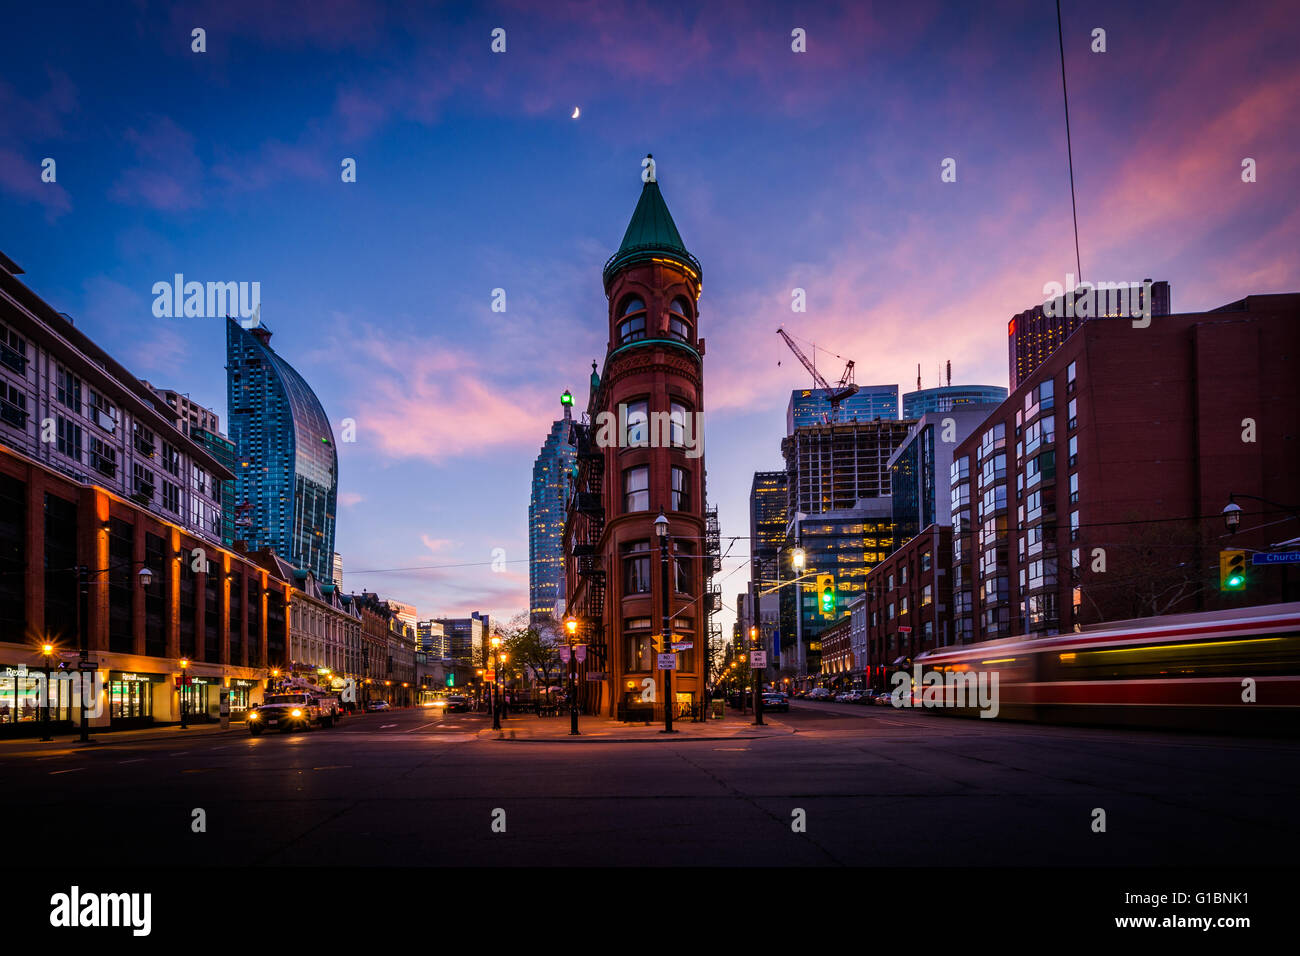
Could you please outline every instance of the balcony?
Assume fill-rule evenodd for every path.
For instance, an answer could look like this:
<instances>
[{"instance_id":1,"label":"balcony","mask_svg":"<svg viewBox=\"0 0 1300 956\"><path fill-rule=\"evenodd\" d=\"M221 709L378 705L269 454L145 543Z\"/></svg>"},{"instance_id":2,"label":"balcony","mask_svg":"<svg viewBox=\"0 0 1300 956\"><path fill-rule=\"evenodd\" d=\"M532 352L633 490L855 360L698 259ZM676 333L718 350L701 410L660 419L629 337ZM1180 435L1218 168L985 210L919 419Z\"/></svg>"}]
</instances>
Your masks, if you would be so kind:
<instances>
[{"instance_id":1,"label":"balcony","mask_svg":"<svg viewBox=\"0 0 1300 956\"><path fill-rule=\"evenodd\" d=\"M17 428L25 428L27 420L27 412L23 409L6 401L0 400L0 421Z\"/></svg>"},{"instance_id":2,"label":"balcony","mask_svg":"<svg viewBox=\"0 0 1300 956\"><path fill-rule=\"evenodd\" d=\"M27 361L25 356L5 343L0 343L0 364L20 374L25 374Z\"/></svg>"},{"instance_id":3,"label":"balcony","mask_svg":"<svg viewBox=\"0 0 1300 956\"><path fill-rule=\"evenodd\" d=\"M117 465L115 460L92 452L90 455L90 463L92 468L101 474L107 477L115 477L117 472Z\"/></svg>"}]
</instances>

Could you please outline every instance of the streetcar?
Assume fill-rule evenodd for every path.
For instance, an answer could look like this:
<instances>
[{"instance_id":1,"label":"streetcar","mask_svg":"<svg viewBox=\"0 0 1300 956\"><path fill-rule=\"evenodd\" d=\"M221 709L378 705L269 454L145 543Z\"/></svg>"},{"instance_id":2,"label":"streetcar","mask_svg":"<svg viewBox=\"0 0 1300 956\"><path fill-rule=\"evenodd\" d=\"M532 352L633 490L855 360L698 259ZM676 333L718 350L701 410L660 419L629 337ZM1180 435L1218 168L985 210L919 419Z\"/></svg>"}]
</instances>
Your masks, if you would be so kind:
<instances>
[{"instance_id":1,"label":"streetcar","mask_svg":"<svg viewBox=\"0 0 1300 956\"><path fill-rule=\"evenodd\" d=\"M1300 734L1300 603L1286 603L1204 613L1173 615L1108 623L1045 638L1009 638L920 653L906 670L916 675L937 672L946 684L935 688L928 708L937 713L976 716L980 711L952 692L954 683L997 680L997 717L1013 720L1196 729L1209 731ZM922 707L922 687L913 679L909 705Z\"/></svg>"}]
</instances>

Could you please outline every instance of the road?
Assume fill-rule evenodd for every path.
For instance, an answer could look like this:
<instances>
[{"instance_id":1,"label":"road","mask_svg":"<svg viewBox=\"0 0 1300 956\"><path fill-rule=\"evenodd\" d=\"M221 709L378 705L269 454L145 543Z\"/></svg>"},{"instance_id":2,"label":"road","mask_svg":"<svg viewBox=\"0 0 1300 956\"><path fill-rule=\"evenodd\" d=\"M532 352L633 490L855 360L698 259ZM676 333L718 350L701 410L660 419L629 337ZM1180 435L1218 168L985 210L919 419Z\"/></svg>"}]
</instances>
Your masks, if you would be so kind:
<instances>
[{"instance_id":1,"label":"road","mask_svg":"<svg viewBox=\"0 0 1300 956\"><path fill-rule=\"evenodd\" d=\"M1055 865L1291 864L1300 848L1293 797L1300 788L1300 742L1013 724L871 707L795 702L789 714L769 715L797 733L765 739L590 743L479 739L483 716L404 711L350 717L334 730L253 738L242 734L70 748L45 756L1 756L10 826L26 821L87 838L93 860L121 865L182 864L514 865L518 864ZM1097 807L1106 812L1106 832L1092 830ZM195 809L206 815L206 832L192 832ZM799 810L807 831L791 829Z\"/></svg>"}]
</instances>

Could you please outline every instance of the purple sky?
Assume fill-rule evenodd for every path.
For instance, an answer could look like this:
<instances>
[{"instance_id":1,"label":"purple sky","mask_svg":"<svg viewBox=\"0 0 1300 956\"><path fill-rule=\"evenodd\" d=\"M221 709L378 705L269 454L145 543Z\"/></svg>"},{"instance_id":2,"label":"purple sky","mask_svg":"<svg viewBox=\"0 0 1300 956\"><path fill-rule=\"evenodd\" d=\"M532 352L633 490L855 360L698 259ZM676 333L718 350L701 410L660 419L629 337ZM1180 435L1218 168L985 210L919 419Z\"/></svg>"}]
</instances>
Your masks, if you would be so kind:
<instances>
[{"instance_id":1,"label":"purple sky","mask_svg":"<svg viewBox=\"0 0 1300 956\"><path fill-rule=\"evenodd\" d=\"M151 285L178 272L198 281L258 281L274 346L309 379L335 424L355 418L358 442L340 447L339 538L348 589L369 588L416 605L424 616L483 610L504 616L526 607L529 470L567 386L585 402L590 361L603 356L607 323L599 270L618 244L638 197L640 156L655 153L661 186L686 243L703 263L709 494L720 507L724 535L745 535L751 472L778 467L788 391L811 383L773 331L779 326L857 361L857 382L913 386L918 362L928 388L951 358L955 381L1006 385L1005 322L1075 270L1054 5L1047 2L959 4L524 3L436 8L302 0L297 3L134 4L114 12L48 5L11 11L0 52L0 247L28 271L25 280L143 378L188 392L225 416L222 325L218 319L153 319ZM1293 3L1067 3L1063 4L1083 275L1092 280L1170 279L1176 311L1207 309L1247 294L1300 289L1296 103L1300 103L1300 31ZM729 606L746 578L743 539L723 566L722 588ZM191 53L190 30L207 29L207 53ZM493 27L507 30L507 53L489 52ZM342 158L357 159L358 182L340 182ZM944 157L957 159L957 183L939 182ZM1089 52L1093 28L1107 30L1107 53ZM42 158L57 160L57 183L40 182ZM790 313L793 288L807 290L808 312ZM366 570L463 564L461 568L362 574ZM790 51L793 28L807 30L807 54ZM1258 182L1241 182L1242 158L1257 160ZM507 312L490 311L492 289L506 289ZM506 548L507 571L489 569L495 547Z\"/></svg>"}]
</instances>

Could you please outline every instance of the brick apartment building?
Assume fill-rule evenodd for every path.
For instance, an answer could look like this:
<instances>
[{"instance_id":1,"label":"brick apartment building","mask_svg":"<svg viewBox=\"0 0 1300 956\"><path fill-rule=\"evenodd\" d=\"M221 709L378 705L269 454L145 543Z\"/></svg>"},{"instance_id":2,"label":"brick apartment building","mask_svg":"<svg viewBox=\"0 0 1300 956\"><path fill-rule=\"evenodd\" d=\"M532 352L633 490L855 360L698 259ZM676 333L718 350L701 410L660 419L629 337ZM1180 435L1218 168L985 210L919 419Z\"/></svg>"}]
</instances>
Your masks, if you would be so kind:
<instances>
[{"instance_id":1,"label":"brick apartment building","mask_svg":"<svg viewBox=\"0 0 1300 956\"><path fill-rule=\"evenodd\" d=\"M1048 635L1096 621L1282 600L1295 592L1284 567L1252 567L1246 593L1218 593L1218 553L1221 548L1267 549L1300 533L1296 504L1300 499L1300 400L1296 371L1300 358L1300 293L1251 296L1208 312L1155 316L1148 327L1136 328L1128 317L1086 320L1018 384L991 416L957 448L950 474L953 523L954 638L961 643L1021 634ZM1221 513L1234 493L1244 513L1239 533L1228 537Z\"/></svg>"}]
</instances>

